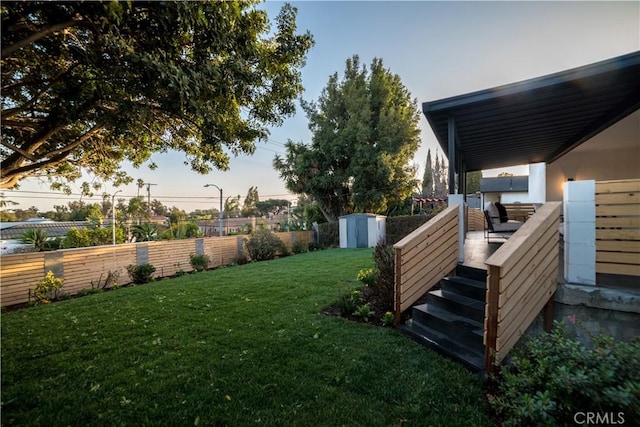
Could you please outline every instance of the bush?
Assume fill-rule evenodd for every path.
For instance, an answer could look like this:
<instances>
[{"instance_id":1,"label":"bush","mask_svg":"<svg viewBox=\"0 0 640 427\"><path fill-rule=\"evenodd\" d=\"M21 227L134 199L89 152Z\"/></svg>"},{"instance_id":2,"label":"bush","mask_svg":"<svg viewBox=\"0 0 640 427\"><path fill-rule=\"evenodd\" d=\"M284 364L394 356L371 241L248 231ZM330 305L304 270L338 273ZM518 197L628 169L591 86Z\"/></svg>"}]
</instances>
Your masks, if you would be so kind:
<instances>
[{"instance_id":1,"label":"bush","mask_svg":"<svg viewBox=\"0 0 640 427\"><path fill-rule=\"evenodd\" d=\"M428 221L443 209L446 207L444 203L442 206L430 211L423 215L412 215L389 217L386 220L386 238L387 244L393 245Z\"/></svg>"},{"instance_id":2,"label":"bush","mask_svg":"<svg viewBox=\"0 0 640 427\"><path fill-rule=\"evenodd\" d=\"M388 310L393 311L394 307L395 281L395 254L392 246L386 246L383 242L379 242L376 246L374 252L375 274L372 290L374 298Z\"/></svg>"},{"instance_id":3,"label":"bush","mask_svg":"<svg viewBox=\"0 0 640 427\"><path fill-rule=\"evenodd\" d=\"M91 281L92 289L104 289L112 287L118 287L117 281L120 275L120 271L115 271L109 270L105 278L103 283L102 279L104 274L101 274L97 281L98 282Z\"/></svg>"},{"instance_id":4,"label":"bush","mask_svg":"<svg viewBox=\"0 0 640 427\"><path fill-rule=\"evenodd\" d=\"M20 235L19 239L21 243L28 244L33 244L35 251L44 251L45 243L48 237L46 231L41 229L33 227L28 229Z\"/></svg>"},{"instance_id":5,"label":"bush","mask_svg":"<svg viewBox=\"0 0 640 427\"><path fill-rule=\"evenodd\" d=\"M578 412L594 412L602 415L609 414L620 415L630 422L640 418L640 338L630 342L617 342L610 336L600 335L592 337L594 347L588 350L576 340L569 337L563 324L557 322L551 332L527 340L513 352L511 365L506 367L498 378L498 396L488 399L498 415L506 425L572 425L576 423L575 417Z\"/></svg>"},{"instance_id":6,"label":"bush","mask_svg":"<svg viewBox=\"0 0 640 427\"><path fill-rule=\"evenodd\" d=\"M341 314L343 317L351 315L354 313L358 306L362 301L362 293L358 290L347 291L341 290L341 294L339 295L338 304L337 304Z\"/></svg>"},{"instance_id":7,"label":"bush","mask_svg":"<svg viewBox=\"0 0 640 427\"><path fill-rule=\"evenodd\" d=\"M203 271L207 269L209 265L210 261L210 257L204 254L191 254L190 257L190 263L194 270L199 271Z\"/></svg>"},{"instance_id":8,"label":"bush","mask_svg":"<svg viewBox=\"0 0 640 427\"><path fill-rule=\"evenodd\" d=\"M321 248L325 248L338 247L340 242L339 241L339 223L322 223L318 225L319 231L318 242Z\"/></svg>"},{"instance_id":9,"label":"bush","mask_svg":"<svg viewBox=\"0 0 640 427\"><path fill-rule=\"evenodd\" d=\"M292 246L292 253L297 254L307 252L308 248L308 245L302 241L298 240L296 240Z\"/></svg>"},{"instance_id":10,"label":"bush","mask_svg":"<svg viewBox=\"0 0 640 427\"><path fill-rule=\"evenodd\" d=\"M278 254L286 254L288 251L282 240L278 238L275 234L268 230L264 229L258 229L250 234L249 238L245 240L245 245L249 254L251 259L255 261L271 260Z\"/></svg>"},{"instance_id":11,"label":"bush","mask_svg":"<svg viewBox=\"0 0 640 427\"><path fill-rule=\"evenodd\" d=\"M55 277L52 271L49 271L44 278L37 282L36 287L32 292L30 289L30 295L33 299L32 303L36 305L49 303L50 301L55 300L61 297L64 279Z\"/></svg>"},{"instance_id":12,"label":"bush","mask_svg":"<svg viewBox=\"0 0 640 427\"><path fill-rule=\"evenodd\" d=\"M367 286L373 286L375 283L375 273L373 269L371 268L367 268L369 269L361 269L357 274L356 279L362 282Z\"/></svg>"},{"instance_id":13,"label":"bush","mask_svg":"<svg viewBox=\"0 0 640 427\"><path fill-rule=\"evenodd\" d=\"M318 243L311 241L313 242L309 242L308 246L308 250L310 251L314 251L322 249L320 248L322 247Z\"/></svg>"},{"instance_id":14,"label":"bush","mask_svg":"<svg viewBox=\"0 0 640 427\"><path fill-rule=\"evenodd\" d=\"M150 264L146 264L138 265L131 264L127 266L127 271L130 277L134 283L139 284L149 283L153 279L152 274L157 270L154 266Z\"/></svg>"},{"instance_id":15,"label":"bush","mask_svg":"<svg viewBox=\"0 0 640 427\"><path fill-rule=\"evenodd\" d=\"M83 228L82 229L72 228L68 230L65 236L63 244L65 248L72 248L87 247L105 245L109 245L113 243L113 239L112 230L108 228L102 228ZM116 243L120 243L124 242L124 230L120 227L116 227Z\"/></svg>"}]
</instances>

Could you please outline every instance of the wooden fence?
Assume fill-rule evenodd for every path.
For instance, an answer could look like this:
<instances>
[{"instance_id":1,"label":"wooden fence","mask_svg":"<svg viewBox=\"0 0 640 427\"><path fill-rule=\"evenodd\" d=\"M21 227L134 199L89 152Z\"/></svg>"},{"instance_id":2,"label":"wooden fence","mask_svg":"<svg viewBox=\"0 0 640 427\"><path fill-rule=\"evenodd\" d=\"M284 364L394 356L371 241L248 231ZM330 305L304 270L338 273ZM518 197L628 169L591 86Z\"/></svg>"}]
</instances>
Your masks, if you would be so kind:
<instances>
[{"instance_id":1,"label":"wooden fence","mask_svg":"<svg viewBox=\"0 0 640 427\"><path fill-rule=\"evenodd\" d=\"M467 231L483 231L486 227L484 214L482 209L472 208L467 209Z\"/></svg>"},{"instance_id":2,"label":"wooden fence","mask_svg":"<svg viewBox=\"0 0 640 427\"><path fill-rule=\"evenodd\" d=\"M458 259L458 213L459 209L458 205L454 205L441 212L429 221L394 245L395 257L395 285L396 327L400 322L402 313L456 267Z\"/></svg>"},{"instance_id":3,"label":"wooden fence","mask_svg":"<svg viewBox=\"0 0 640 427\"><path fill-rule=\"evenodd\" d=\"M548 202L541 207L523 226L486 261L488 269L484 333L485 355L485 370L490 373L500 363L546 304L551 300L556 289L559 264L559 228L562 202Z\"/></svg>"},{"instance_id":4,"label":"wooden fence","mask_svg":"<svg viewBox=\"0 0 640 427\"><path fill-rule=\"evenodd\" d=\"M29 292L48 271L52 271L56 277L64 278L64 292L73 296L83 289L90 289L100 281L104 281L109 272L119 272L119 285L131 282L125 268L131 264L151 264L156 268L155 277L170 276L181 270L186 272L193 270L190 263L190 254L207 254L210 259L209 267L213 268L232 263L243 257L250 259L244 245L244 236L214 237L167 241L148 242L61 250L57 251L10 255L3 255L0 259L0 306L8 306L28 302ZM276 233L290 251L295 241L300 241L306 246L311 238L311 231Z\"/></svg>"},{"instance_id":5,"label":"wooden fence","mask_svg":"<svg viewBox=\"0 0 640 427\"><path fill-rule=\"evenodd\" d=\"M596 182L596 193L595 197L596 209L596 272L601 273L640 276L640 179L629 180L609 181Z\"/></svg>"}]
</instances>

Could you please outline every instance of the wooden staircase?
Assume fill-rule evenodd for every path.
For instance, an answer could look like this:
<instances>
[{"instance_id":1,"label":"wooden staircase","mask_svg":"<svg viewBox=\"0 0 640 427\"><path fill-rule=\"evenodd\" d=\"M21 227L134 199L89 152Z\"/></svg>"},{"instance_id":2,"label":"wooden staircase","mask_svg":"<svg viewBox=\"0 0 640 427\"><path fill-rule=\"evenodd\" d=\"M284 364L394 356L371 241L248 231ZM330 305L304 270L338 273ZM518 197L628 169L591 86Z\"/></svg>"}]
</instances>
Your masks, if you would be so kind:
<instances>
[{"instance_id":1,"label":"wooden staircase","mask_svg":"<svg viewBox=\"0 0 640 427\"><path fill-rule=\"evenodd\" d=\"M487 271L460 265L456 269L456 276L446 277L440 281L440 289L429 291L426 297L426 303L414 306L412 310L411 319L405 324L400 326L400 330L416 341L462 363L474 372L478 372L484 369L485 349L483 343Z\"/></svg>"}]
</instances>

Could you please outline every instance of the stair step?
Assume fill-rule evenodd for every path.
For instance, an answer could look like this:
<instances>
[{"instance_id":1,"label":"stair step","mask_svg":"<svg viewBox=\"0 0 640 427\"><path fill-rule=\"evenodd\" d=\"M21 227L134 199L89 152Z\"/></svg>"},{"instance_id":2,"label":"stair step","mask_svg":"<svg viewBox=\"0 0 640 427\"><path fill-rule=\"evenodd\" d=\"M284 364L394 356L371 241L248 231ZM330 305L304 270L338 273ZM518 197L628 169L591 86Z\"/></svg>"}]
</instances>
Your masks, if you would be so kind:
<instances>
[{"instance_id":1,"label":"stair step","mask_svg":"<svg viewBox=\"0 0 640 427\"><path fill-rule=\"evenodd\" d=\"M444 292L440 289L428 293L426 300L428 305L440 308L461 316L467 317L475 321L480 323L484 322L485 312L485 302L454 293Z\"/></svg>"},{"instance_id":2,"label":"stair step","mask_svg":"<svg viewBox=\"0 0 640 427\"><path fill-rule=\"evenodd\" d=\"M486 282L483 282L458 276L454 276L452 277L446 277L440 281L441 289L447 293L452 293L460 295L480 301L485 301L486 297Z\"/></svg>"},{"instance_id":3,"label":"stair step","mask_svg":"<svg viewBox=\"0 0 640 427\"><path fill-rule=\"evenodd\" d=\"M422 325L410 319L405 325L400 326L400 331L410 337L415 341L432 349L443 355L450 357L462 363L468 368L474 372L478 372L484 370L484 351L480 352L474 350L455 340L448 336L437 331L432 328Z\"/></svg>"},{"instance_id":4,"label":"stair step","mask_svg":"<svg viewBox=\"0 0 640 427\"><path fill-rule=\"evenodd\" d=\"M441 308L426 304L422 304L413 307L412 314L412 321L435 330L451 339L463 344L469 348L479 352L484 352L483 339L484 330L483 323L451 312Z\"/></svg>"},{"instance_id":5,"label":"stair step","mask_svg":"<svg viewBox=\"0 0 640 427\"><path fill-rule=\"evenodd\" d=\"M456 268L456 275L459 276L486 283L487 274L487 270L463 265L459 264Z\"/></svg>"}]
</instances>

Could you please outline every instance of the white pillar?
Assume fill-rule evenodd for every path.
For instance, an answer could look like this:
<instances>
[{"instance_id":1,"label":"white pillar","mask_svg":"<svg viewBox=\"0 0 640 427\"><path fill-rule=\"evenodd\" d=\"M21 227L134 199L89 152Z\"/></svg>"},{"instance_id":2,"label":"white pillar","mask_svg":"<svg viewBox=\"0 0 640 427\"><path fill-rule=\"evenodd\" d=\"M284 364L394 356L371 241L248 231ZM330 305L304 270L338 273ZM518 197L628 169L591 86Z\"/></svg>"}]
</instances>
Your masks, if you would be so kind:
<instances>
[{"instance_id":1,"label":"white pillar","mask_svg":"<svg viewBox=\"0 0 640 427\"><path fill-rule=\"evenodd\" d=\"M565 280L569 283L588 285L595 285L596 281L595 262L596 264L595 235L595 180L587 181L569 181L564 184L563 193L564 235L564 272Z\"/></svg>"},{"instance_id":2,"label":"white pillar","mask_svg":"<svg viewBox=\"0 0 640 427\"><path fill-rule=\"evenodd\" d=\"M544 204L546 201L546 163L542 162L542 163L529 164L528 194L529 194L528 198L530 203L539 204Z\"/></svg>"},{"instance_id":3,"label":"white pillar","mask_svg":"<svg viewBox=\"0 0 640 427\"><path fill-rule=\"evenodd\" d=\"M465 215L465 208L464 195L460 194L448 194L448 205L450 206L458 204L459 208L459 216L458 237L459 253L458 262L463 264L464 260L464 243L466 235L465 232L465 226L466 222Z\"/></svg>"}]
</instances>

